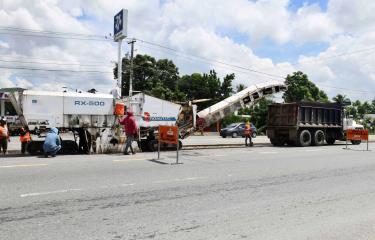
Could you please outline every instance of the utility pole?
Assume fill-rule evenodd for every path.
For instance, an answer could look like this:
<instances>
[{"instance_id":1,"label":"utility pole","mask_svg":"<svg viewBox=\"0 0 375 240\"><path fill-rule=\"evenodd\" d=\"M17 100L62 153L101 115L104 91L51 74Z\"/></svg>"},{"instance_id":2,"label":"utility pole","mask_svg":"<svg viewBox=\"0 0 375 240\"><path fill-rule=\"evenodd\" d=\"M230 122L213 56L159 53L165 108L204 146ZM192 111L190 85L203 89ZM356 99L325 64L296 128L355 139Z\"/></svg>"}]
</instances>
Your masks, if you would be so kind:
<instances>
[{"instance_id":1,"label":"utility pole","mask_svg":"<svg viewBox=\"0 0 375 240\"><path fill-rule=\"evenodd\" d=\"M118 66L117 64L118 70L117 75L118 77L117 86L119 89L119 93L121 97L123 96L122 85L123 87L122 76L122 59L121 52L122 40L121 38L118 42Z\"/></svg>"},{"instance_id":2,"label":"utility pole","mask_svg":"<svg viewBox=\"0 0 375 240\"><path fill-rule=\"evenodd\" d=\"M131 44L130 62L130 71L129 88L129 100L130 102L133 94L133 64L134 48L134 44L136 41L137 40L133 39L127 44Z\"/></svg>"}]
</instances>

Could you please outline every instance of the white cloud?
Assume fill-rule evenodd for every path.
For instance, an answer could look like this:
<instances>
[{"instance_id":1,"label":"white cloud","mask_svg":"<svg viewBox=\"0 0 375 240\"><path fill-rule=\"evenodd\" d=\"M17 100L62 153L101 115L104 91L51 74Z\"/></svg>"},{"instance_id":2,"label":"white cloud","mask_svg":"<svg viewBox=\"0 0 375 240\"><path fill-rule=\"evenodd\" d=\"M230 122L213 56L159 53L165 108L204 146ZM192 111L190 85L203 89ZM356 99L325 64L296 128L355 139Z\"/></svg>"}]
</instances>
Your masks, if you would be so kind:
<instances>
[{"instance_id":1,"label":"white cloud","mask_svg":"<svg viewBox=\"0 0 375 240\"><path fill-rule=\"evenodd\" d=\"M1 48L8 49L9 48L9 44L6 42L0 40L0 50Z\"/></svg>"},{"instance_id":2,"label":"white cloud","mask_svg":"<svg viewBox=\"0 0 375 240\"><path fill-rule=\"evenodd\" d=\"M374 63L374 54L354 54L321 61L316 61L326 57L370 47L375 39L375 29L371 29L374 19L375 2L359 1L329 0L327 13L316 4L305 4L295 12L288 10L289 0L264 0L254 1L240 0L226 1L208 0L204 1L192 0L167 0L163 6L159 0L67 0L63 1L51 0L38 1L16 0L3 0L0 12L0 21L2 26L103 35L112 31L113 15L122 8L129 8L129 18L128 31L130 36L155 42L177 49L181 52L262 71L282 77L298 69L303 69L316 83L351 88L362 88L361 84L366 84L364 88L375 92L373 67ZM32 65L45 68L80 70L94 69L109 73L95 74L86 74L32 71L34 72L12 71L0 75L0 86L18 85L53 90L66 86L85 90L93 87L106 92L114 85L111 61L117 59L117 44L102 42L11 36L0 37L0 51L10 55L76 63L81 65L44 64ZM237 78L234 84L243 83L247 85L270 79L263 75L205 60L189 59L173 52L164 51L157 47L153 47L137 42L136 47L139 53L147 53L160 58L172 58L183 73L200 72L215 68L221 75L235 71ZM271 57L260 57L255 54L254 48L265 41L270 42L277 47L287 44L326 43L330 47L315 56L306 57L301 54L299 67L287 62L275 64ZM240 41L229 33L223 34L223 29L248 36L250 42ZM352 94L353 97L370 99L374 96ZM342 90L327 88L323 88L333 95ZM129 50L128 44L124 43L124 52Z\"/></svg>"}]
</instances>

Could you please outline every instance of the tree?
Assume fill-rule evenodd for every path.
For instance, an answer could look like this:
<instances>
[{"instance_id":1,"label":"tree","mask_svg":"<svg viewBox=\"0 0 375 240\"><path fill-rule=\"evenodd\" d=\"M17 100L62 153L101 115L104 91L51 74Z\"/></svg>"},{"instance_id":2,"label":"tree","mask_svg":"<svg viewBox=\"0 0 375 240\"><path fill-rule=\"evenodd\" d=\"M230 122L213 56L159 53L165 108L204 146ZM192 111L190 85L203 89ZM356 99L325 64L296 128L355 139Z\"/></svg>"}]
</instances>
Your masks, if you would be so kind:
<instances>
[{"instance_id":1,"label":"tree","mask_svg":"<svg viewBox=\"0 0 375 240\"><path fill-rule=\"evenodd\" d=\"M234 78L234 74L226 75L221 83L220 79L214 70L210 70L209 74L204 74L194 73L190 75L186 75L182 76L178 84L178 88L183 92L185 92L188 100L201 99L206 98L211 100L207 102L202 103L198 105L199 109L203 109L220 101L228 97L232 94L232 82Z\"/></svg>"},{"instance_id":2,"label":"tree","mask_svg":"<svg viewBox=\"0 0 375 240\"><path fill-rule=\"evenodd\" d=\"M267 124L268 108L269 105L274 103L274 101L272 97L267 97L261 99L253 106L249 108L245 108L240 110L239 113L241 115L250 115L250 119L249 120L255 125L258 130L258 132L265 132L265 128Z\"/></svg>"},{"instance_id":3,"label":"tree","mask_svg":"<svg viewBox=\"0 0 375 240\"><path fill-rule=\"evenodd\" d=\"M329 102L328 97L326 93L318 88L314 83L309 80L307 75L300 71L293 73L293 76L288 74L285 80L285 84L288 85L288 90L284 93L283 98L285 102L293 102L305 100L306 101L312 101Z\"/></svg>"},{"instance_id":4,"label":"tree","mask_svg":"<svg viewBox=\"0 0 375 240\"><path fill-rule=\"evenodd\" d=\"M233 73L225 76L221 85L220 91L221 95L221 99L224 99L230 97L233 92L232 83L235 78L235 74Z\"/></svg>"},{"instance_id":5,"label":"tree","mask_svg":"<svg viewBox=\"0 0 375 240\"><path fill-rule=\"evenodd\" d=\"M336 103L337 103L341 105L351 105L351 103L350 99L345 96L346 95L337 94L336 96L331 99Z\"/></svg>"},{"instance_id":6,"label":"tree","mask_svg":"<svg viewBox=\"0 0 375 240\"><path fill-rule=\"evenodd\" d=\"M135 90L144 92L153 96L168 100L173 100L184 101L187 97L178 88L178 83L180 79L178 69L172 61L167 59L163 59L157 60L149 55L136 55L133 60L133 89ZM130 59L126 58L122 58L122 65L123 72L122 77L123 78L122 91L123 95L127 96L129 91L130 69ZM117 65L114 69L114 76L117 80Z\"/></svg>"},{"instance_id":7,"label":"tree","mask_svg":"<svg viewBox=\"0 0 375 240\"><path fill-rule=\"evenodd\" d=\"M243 84L240 84L236 86L236 92L239 92L245 89L247 87Z\"/></svg>"}]
</instances>

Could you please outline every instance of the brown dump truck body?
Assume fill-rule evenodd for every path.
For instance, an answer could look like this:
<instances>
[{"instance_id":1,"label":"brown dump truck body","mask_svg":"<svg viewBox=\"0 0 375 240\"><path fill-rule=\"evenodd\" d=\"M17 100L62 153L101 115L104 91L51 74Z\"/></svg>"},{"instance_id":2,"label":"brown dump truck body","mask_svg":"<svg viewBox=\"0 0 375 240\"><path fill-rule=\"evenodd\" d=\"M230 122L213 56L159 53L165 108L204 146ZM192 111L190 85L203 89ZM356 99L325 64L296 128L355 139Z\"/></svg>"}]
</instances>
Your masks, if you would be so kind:
<instances>
[{"instance_id":1,"label":"brown dump truck body","mask_svg":"<svg viewBox=\"0 0 375 240\"><path fill-rule=\"evenodd\" d=\"M342 138L342 108L339 104L329 103L303 102L296 103L271 104L268 109L267 135L275 145L282 145L286 143L294 145L300 145L300 134L303 130L303 135L310 134L312 144L318 143L313 138L316 133L320 136L316 138L321 138L324 134L324 138L330 142Z\"/></svg>"}]
</instances>

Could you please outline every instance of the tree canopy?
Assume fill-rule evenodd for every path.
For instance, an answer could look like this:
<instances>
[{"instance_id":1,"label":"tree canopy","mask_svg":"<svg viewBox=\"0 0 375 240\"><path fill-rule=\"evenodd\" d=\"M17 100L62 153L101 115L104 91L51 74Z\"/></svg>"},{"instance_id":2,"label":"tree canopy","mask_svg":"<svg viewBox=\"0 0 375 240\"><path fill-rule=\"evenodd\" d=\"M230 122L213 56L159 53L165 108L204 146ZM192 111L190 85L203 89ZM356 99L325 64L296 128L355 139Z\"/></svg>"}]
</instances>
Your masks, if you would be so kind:
<instances>
[{"instance_id":1,"label":"tree canopy","mask_svg":"<svg viewBox=\"0 0 375 240\"><path fill-rule=\"evenodd\" d=\"M284 93L283 98L285 102L292 102L303 101L303 100L307 101L311 101L328 102L328 97L326 93L318 88L313 82L309 80L307 75L300 71L295 72L291 75L288 74L285 80L285 84L288 85L288 90Z\"/></svg>"}]
</instances>

